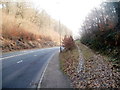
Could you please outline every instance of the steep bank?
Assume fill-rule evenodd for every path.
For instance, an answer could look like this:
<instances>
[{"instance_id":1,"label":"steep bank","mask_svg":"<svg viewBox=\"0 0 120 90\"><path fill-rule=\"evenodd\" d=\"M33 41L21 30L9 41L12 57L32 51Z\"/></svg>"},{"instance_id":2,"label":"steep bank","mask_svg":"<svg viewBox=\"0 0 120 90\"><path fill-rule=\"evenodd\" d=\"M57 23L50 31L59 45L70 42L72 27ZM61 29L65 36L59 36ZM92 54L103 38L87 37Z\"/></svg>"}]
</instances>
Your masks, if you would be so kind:
<instances>
[{"instance_id":1,"label":"steep bank","mask_svg":"<svg viewBox=\"0 0 120 90\"><path fill-rule=\"evenodd\" d=\"M28 40L24 40L20 39L15 41L13 40L6 39L2 38L0 38L0 40L2 43L0 47L1 47L3 52L6 52L19 50L28 49L39 48L52 47L58 45L54 42L49 40L48 41L44 40L39 40L41 39L33 41Z\"/></svg>"},{"instance_id":2,"label":"steep bank","mask_svg":"<svg viewBox=\"0 0 120 90\"><path fill-rule=\"evenodd\" d=\"M0 2L1 5L0 10L0 30L0 40L2 44L0 45L3 51L5 52L9 51L25 49L36 48L50 47L52 46L59 45L60 39L60 34L61 36L61 40L63 36L67 34L71 34L71 31L64 25L58 21L54 19L44 10L43 9L39 10L33 7L32 7L30 3L22 2Z\"/></svg>"},{"instance_id":3,"label":"steep bank","mask_svg":"<svg viewBox=\"0 0 120 90\"><path fill-rule=\"evenodd\" d=\"M1 31L0 41L1 43L0 47L1 47L3 52L13 51L18 50L26 49L39 48L50 47L55 46L59 44L58 42L59 34L56 32L52 30L50 31L46 30L46 33L43 32L39 30L37 26L33 23L32 23L25 19L16 18L10 15L8 15L4 13L2 13L2 26L0 26L2 30ZM51 32L52 34L57 38L52 38Z\"/></svg>"}]
</instances>

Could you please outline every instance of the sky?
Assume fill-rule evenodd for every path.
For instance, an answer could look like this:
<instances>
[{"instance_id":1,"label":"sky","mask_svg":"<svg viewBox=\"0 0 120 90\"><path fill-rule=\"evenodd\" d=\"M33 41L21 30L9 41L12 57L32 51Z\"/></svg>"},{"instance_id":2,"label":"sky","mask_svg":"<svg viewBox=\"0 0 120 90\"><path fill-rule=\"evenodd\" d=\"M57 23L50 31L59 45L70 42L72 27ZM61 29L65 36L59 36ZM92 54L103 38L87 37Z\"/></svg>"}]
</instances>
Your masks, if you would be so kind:
<instances>
[{"instance_id":1,"label":"sky","mask_svg":"<svg viewBox=\"0 0 120 90\"><path fill-rule=\"evenodd\" d=\"M68 27L68 28L72 30L73 34L74 37L78 35L79 35L79 29L81 25L84 20L84 19L93 7L97 6L104 0L31 0L32 3L33 1L33 6L39 10L43 9L53 18L57 20L61 20L59 21Z\"/></svg>"}]
</instances>

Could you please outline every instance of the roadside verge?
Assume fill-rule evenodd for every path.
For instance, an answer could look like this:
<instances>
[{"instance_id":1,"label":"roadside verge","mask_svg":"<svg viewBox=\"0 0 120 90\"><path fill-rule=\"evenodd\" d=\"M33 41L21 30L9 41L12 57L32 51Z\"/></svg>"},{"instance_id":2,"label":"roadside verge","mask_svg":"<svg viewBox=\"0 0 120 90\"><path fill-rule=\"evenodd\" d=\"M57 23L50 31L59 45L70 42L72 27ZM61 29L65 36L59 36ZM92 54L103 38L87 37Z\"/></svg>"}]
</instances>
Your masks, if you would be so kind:
<instances>
[{"instance_id":1,"label":"roadside verge","mask_svg":"<svg viewBox=\"0 0 120 90\"><path fill-rule=\"evenodd\" d=\"M120 77L120 73L115 71L115 70L112 66L110 62L108 62L106 58L103 56L102 56L99 54L94 53L91 49L81 43L77 43L79 49L78 51L80 52L77 52L77 49L75 49L71 51L65 51L61 53L61 67L64 73L68 75L70 78L72 82L73 86L73 87L78 88L120 88L120 81L119 83ZM79 55L80 53L80 57Z\"/></svg>"},{"instance_id":2,"label":"roadside verge","mask_svg":"<svg viewBox=\"0 0 120 90\"><path fill-rule=\"evenodd\" d=\"M70 82L70 80L61 72L59 64L59 52L57 52L53 55L52 56L51 60L47 60L50 62L46 65L46 67L43 73L45 74L42 75L42 79L41 79L39 84L38 89L43 88L70 88L71 87Z\"/></svg>"}]
</instances>

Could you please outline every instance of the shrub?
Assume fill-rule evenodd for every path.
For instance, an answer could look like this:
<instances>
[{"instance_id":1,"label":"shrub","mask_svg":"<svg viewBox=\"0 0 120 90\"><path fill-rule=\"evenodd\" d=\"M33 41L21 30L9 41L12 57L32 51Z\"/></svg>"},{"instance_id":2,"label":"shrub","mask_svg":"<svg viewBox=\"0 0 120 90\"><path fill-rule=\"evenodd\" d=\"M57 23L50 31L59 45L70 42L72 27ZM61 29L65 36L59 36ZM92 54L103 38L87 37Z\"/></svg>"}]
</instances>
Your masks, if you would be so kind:
<instances>
[{"instance_id":1,"label":"shrub","mask_svg":"<svg viewBox=\"0 0 120 90\"><path fill-rule=\"evenodd\" d=\"M73 50L71 49L75 48L75 43L72 37L73 36L65 36L63 40L62 44L66 51L67 50Z\"/></svg>"}]
</instances>

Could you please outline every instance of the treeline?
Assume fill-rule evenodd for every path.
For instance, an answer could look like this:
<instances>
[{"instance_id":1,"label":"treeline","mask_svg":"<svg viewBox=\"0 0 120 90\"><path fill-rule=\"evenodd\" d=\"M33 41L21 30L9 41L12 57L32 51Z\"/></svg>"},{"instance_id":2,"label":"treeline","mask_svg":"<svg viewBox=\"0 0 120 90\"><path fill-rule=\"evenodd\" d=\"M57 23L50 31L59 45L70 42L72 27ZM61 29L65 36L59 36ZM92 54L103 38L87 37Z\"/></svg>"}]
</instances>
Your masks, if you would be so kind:
<instances>
[{"instance_id":1,"label":"treeline","mask_svg":"<svg viewBox=\"0 0 120 90\"><path fill-rule=\"evenodd\" d=\"M52 40L56 42L59 42L59 37L61 33L62 36L67 35L71 35L71 31L65 26L52 18L47 14L45 10L43 10L39 11L39 10L34 8L27 2L28 3L22 2L0 2L0 4L2 7L0 10L1 10L2 18L2 34L3 38L5 38L10 39L8 38L15 39L22 38L31 39L29 38L36 40L34 39L39 39L47 37L47 38ZM28 37L25 37L26 36Z\"/></svg>"},{"instance_id":2,"label":"treeline","mask_svg":"<svg viewBox=\"0 0 120 90\"><path fill-rule=\"evenodd\" d=\"M110 57L115 58L111 60L116 61L114 62L118 64L114 66L120 68L120 66L117 65L120 65L120 2L105 2L101 4L100 7L96 8L93 9L85 19L85 20L81 28L82 31L81 40L82 43L89 46L91 48L107 55L112 56Z\"/></svg>"}]
</instances>

